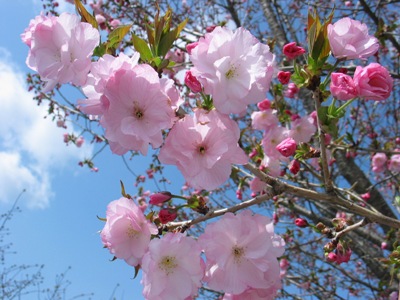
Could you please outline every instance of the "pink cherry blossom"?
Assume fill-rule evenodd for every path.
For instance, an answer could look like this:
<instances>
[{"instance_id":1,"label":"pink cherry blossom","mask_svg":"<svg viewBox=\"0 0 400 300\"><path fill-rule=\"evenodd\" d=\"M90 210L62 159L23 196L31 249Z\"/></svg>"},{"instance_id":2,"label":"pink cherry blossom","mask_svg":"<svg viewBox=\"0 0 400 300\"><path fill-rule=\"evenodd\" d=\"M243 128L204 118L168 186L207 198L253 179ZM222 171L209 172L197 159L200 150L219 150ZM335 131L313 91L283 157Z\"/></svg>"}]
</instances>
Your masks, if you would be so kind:
<instances>
[{"instance_id":1,"label":"pink cherry blossom","mask_svg":"<svg viewBox=\"0 0 400 300\"><path fill-rule=\"evenodd\" d=\"M376 173L378 173L383 172L386 168L387 157L385 153L376 153L372 158L372 171Z\"/></svg>"},{"instance_id":2,"label":"pink cherry blossom","mask_svg":"<svg viewBox=\"0 0 400 300\"><path fill-rule=\"evenodd\" d=\"M193 93L198 93L202 91L202 87L200 82L197 79L191 72L190 70L188 71L187 71L184 79L185 83L190 89Z\"/></svg>"},{"instance_id":3,"label":"pink cherry blossom","mask_svg":"<svg viewBox=\"0 0 400 300\"><path fill-rule=\"evenodd\" d=\"M106 130L105 136L110 143L111 150L117 154L122 154L130 150L140 151L143 155L147 154L149 143L154 149L160 147L163 141L162 130L168 129L172 126L175 115L173 110L170 105L169 97L163 92L157 72L148 65L136 65L132 70L120 69L113 74L108 81L104 89L104 96L109 104L108 108L104 113L100 123Z\"/></svg>"},{"instance_id":4,"label":"pink cherry blossom","mask_svg":"<svg viewBox=\"0 0 400 300\"><path fill-rule=\"evenodd\" d=\"M161 163L176 165L181 172L188 183L194 188L211 190L216 188L223 183L229 178L231 171L231 164L245 164L249 160L243 150L239 147L238 142L240 133L238 125L227 116L219 113L215 110L208 112L201 110L196 110L195 116L187 115L176 123L169 133L161 150L158 157Z\"/></svg>"},{"instance_id":5,"label":"pink cherry blossom","mask_svg":"<svg viewBox=\"0 0 400 300\"><path fill-rule=\"evenodd\" d=\"M309 141L316 130L316 128L314 124L314 120L312 116L308 115L300 118L293 121L291 125L291 129L289 133L289 136L293 138L297 143L305 142Z\"/></svg>"},{"instance_id":6,"label":"pink cherry blossom","mask_svg":"<svg viewBox=\"0 0 400 300\"><path fill-rule=\"evenodd\" d=\"M104 92L105 87L111 75L116 71L120 69L132 70L138 63L140 57L139 53L136 52L130 57L123 53L120 53L117 57L107 54L103 55L98 61L92 63L91 71L88 76L86 84L81 88L88 99L79 101L78 103L84 106L80 108L85 113L93 115L102 115L108 107L109 102L101 98Z\"/></svg>"},{"instance_id":7,"label":"pink cherry blossom","mask_svg":"<svg viewBox=\"0 0 400 300\"><path fill-rule=\"evenodd\" d=\"M191 298L197 294L198 288L201 287L201 281L204 275L204 263L200 255L201 251L195 240L181 233L167 233L160 239L154 239L150 242L148 251L143 258L141 268L142 266L143 276L142 283L144 287L143 294L147 300L184 299Z\"/></svg>"},{"instance_id":8,"label":"pink cherry blossom","mask_svg":"<svg viewBox=\"0 0 400 300\"><path fill-rule=\"evenodd\" d=\"M248 104L254 104L264 99L275 71L275 57L270 51L268 46L260 43L250 32L242 28L240 28L233 32L229 29L221 27L216 27L212 32L205 35L205 37L200 39L196 47L191 49L190 58L194 65L191 70L194 76L202 83L205 93L211 95L213 99L215 108L220 112L225 114L234 113L242 113L246 108Z\"/></svg>"},{"instance_id":9,"label":"pink cherry blossom","mask_svg":"<svg viewBox=\"0 0 400 300\"><path fill-rule=\"evenodd\" d=\"M266 155L264 155L263 159L262 159L260 168L266 173L274 177L276 177L280 176L281 172L280 162L286 160L286 158L280 155L277 157L273 157Z\"/></svg>"},{"instance_id":10,"label":"pink cherry blossom","mask_svg":"<svg viewBox=\"0 0 400 300\"><path fill-rule=\"evenodd\" d=\"M259 179L257 176L250 181L249 186L252 192L258 194L256 193L264 192L266 190L267 186L267 184Z\"/></svg>"},{"instance_id":11,"label":"pink cherry blossom","mask_svg":"<svg viewBox=\"0 0 400 300\"><path fill-rule=\"evenodd\" d=\"M206 274L204 280L211 289L220 290L230 294L241 294L249 288L260 289L267 289L279 281L279 268L277 268L277 258L283 254L284 248L284 241L278 236L274 234L274 228L272 220L266 216L258 215L253 215L251 211L246 210L235 215L231 213L227 213L218 221L207 225L203 234L199 237L199 241L205 253L206 259ZM264 275L267 271L269 274L267 279Z\"/></svg>"},{"instance_id":12,"label":"pink cherry blossom","mask_svg":"<svg viewBox=\"0 0 400 300\"><path fill-rule=\"evenodd\" d=\"M400 154L394 154L396 155L392 155L388 163L388 169L392 172L400 172ZM399 150L398 148L397 151Z\"/></svg>"},{"instance_id":13,"label":"pink cherry blossom","mask_svg":"<svg viewBox=\"0 0 400 300\"><path fill-rule=\"evenodd\" d=\"M328 25L328 38L332 53L336 58L355 59L365 59L371 56L377 52L379 48L379 41L374 37L369 35L367 25L356 20L346 17L337 21L336 23Z\"/></svg>"},{"instance_id":14,"label":"pink cherry blossom","mask_svg":"<svg viewBox=\"0 0 400 300\"><path fill-rule=\"evenodd\" d=\"M264 154L272 158L278 158L276 159L283 158L283 157L276 148L278 144L289 136L289 130L283 127L273 127L265 133L263 138L262 141L262 146L264 150Z\"/></svg>"},{"instance_id":15,"label":"pink cherry blossom","mask_svg":"<svg viewBox=\"0 0 400 300\"><path fill-rule=\"evenodd\" d=\"M357 66L353 77L354 83L357 89L358 95L359 96L368 100L383 100L387 99L390 95L392 91L393 87L393 79L386 68L377 63L372 63L365 67Z\"/></svg>"},{"instance_id":16,"label":"pink cherry blossom","mask_svg":"<svg viewBox=\"0 0 400 300\"><path fill-rule=\"evenodd\" d=\"M66 13L62 13L59 17L54 17L44 18L34 25L29 27L28 31L31 35L31 39L27 32L23 38L26 43L30 44L30 50L27 59L27 64L32 70L37 71L42 80L47 83L43 91L47 92L54 88L56 84L72 83L79 86L84 85L91 66L91 58L94 48L99 44L99 32L89 24L81 22L79 16Z\"/></svg>"},{"instance_id":17,"label":"pink cherry blossom","mask_svg":"<svg viewBox=\"0 0 400 300\"><path fill-rule=\"evenodd\" d=\"M148 221L139 207L134 203L132 199L121 198L108 204L106 215L106 223L101 233L101 238L103 243L115 257L125 260L129 265L136 266L140 264L143 256L146 253L151 236L157 234L158 230L156 226Z\"/></svg>"},{"instance_id":18,"label":"pink cherry blossom","mask_svg":"<svg viewBox=\"0 0 400 300\"><path fill-rule=\"evenodd\" d=\"M290 137L285 139L276 146L276 148L283 156L287 157L291 156L295 153L297 146L296 141Z\"/></svg>"},{"instance_id":19,"label":"pink cherry blossom","mask_svg":"<svg viewBox=\"0 0 400 300\"><path fill-rule=\"evenodd\" d=\"M32 36L36 30L36 26L39 24L45 23L46 22L50 25L57 20L56 17L52 16L47 16L39 15L30 21L29 25L24 31L21 35L22 40L27 46L31 47L31 42Z\"/></svg>"},{"instance_id":20,"label":"pink cherry blossom","mask_svg":"<svg viewBox=\"0 0 400 300\"><path fill-rule=\"evenodd\" d=\"M252 124L252 128L258 130L264 130L268 131L270 129L274 127L276 127L279 122L279 121L276 115L276 111L275 111L271 109L267 109L269 110L256 111L251 114Z\"/></svg>"},{"instance_id":21,"label":"pink cherry blossom","mask_svg":"<svg viewBox=\"0 0 400 300\"><path fill-rule=\"evenodd\" d=\"M330 90L332 94L332 96L339 100L349 100L354 98L358 95L356 86L355 85L351 76L341 73L332 73L331 75L331 79Z\"/></svg>"},{"instance_id":22,"label":"pink cherry blossom","mask_svg":"<svg viewBox=\"0 0 400 300\"><path fill-rule=\"evenodd\" d=\"M296 42L291 42L283 46L283 54L287 56L290 59L294 59L299 56L305 53L305 49L297 45Z\"/></svg>"}]
</instances>

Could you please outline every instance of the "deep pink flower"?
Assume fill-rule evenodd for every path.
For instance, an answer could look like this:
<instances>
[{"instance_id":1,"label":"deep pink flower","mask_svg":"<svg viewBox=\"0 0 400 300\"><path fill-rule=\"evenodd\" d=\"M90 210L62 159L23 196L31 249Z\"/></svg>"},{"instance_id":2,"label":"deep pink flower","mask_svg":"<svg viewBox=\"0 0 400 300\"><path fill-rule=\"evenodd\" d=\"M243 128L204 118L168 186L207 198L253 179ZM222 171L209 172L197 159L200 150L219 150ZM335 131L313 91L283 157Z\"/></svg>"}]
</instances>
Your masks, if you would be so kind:
<instances>
[{"instance_id":1,"label":"deep pink flower","mask_svg":"<svg viewBox=\"0 0 400 300\"><path fill-rule=\"evenodd\" d=\"M169 129L172 125L175 118L175 114L170 104L170 99L163 90L157 73L153 68L145 64L135 66L133 69L120 69L113 74L107 82L104 92L104 96L109 103L108 109L104 111L100 123L106 130L105 136L110 143L111 150L117 154L123 154L129 150L140 151L143 155L147 154L149 143L154 149L160 147L163 141L162 130Z\"/></svg>"},{"instance_id":2,"label":"deep pink flower","mask_svg":"<svg viewBox=\"0 0 400 300\"><path fill-rule=\"evenodd\" d=\"M276 148L283 156L287 157L291 156L295 153L297 146L296 141L290 137L285 139L276 146Z\"/></svg>"},{"instance_id":3,"label":"deep pink flower","mask_svg":"<svg viewBox=\"0 0 400 300\"><path fill-rule=\"evenodd\" d=\"M358 96L357 88L356 87L351 76L341 73L332 73L331 76L330 90L332 94L332 96L338 99L339 100L349 100L354 98Z\"/></svg>"},{"instance_id":4,"label":"deep pink flower","mask_svg":"<svg viewBox=\"0 0 400 300\"><path fill-rule=\"evenodd\" d=\"M271 108L271 101L267 99L264 99L264 100L258 103L257 102L257 106L260 111L267 110Z\"/></svg>"},{"instance_id":5,"label":"deep pink flower","mask_svg":"<svg viewBox=\"0 0 400 300\"><path fill-rule=\"evenodd\" d=\"M217 27L211 33L207 33L203 39L201 37L196 47L191 50L190 58L194 65L191 70L193 75L202 83L205 93L212 96L214 105L217 110L223 114L236 113L240 114L245 110L248 104L254 104L264 99L269 88L272 77L275 72L275 57L270 51L268 46L260 43L250 32L242 28L237 29L234 33L229 28Z\"/></svg>"},{"instance_id":6,"label":"deep pink flower","mask_svg":"<svg viewBox=\"0 0 400 300\"><path fill-rule=\"evenodd\" d=\"M358 96L364 98L368 100L383 100L387 99L390 95L392 91L393 87L393 79L386 68L377 63L372 63L365 67L357 66L353 77L354 83L357 89Z\"/></svg>"},{"instance_id":7,"label":"deep pink flower","mask_svg":"<svg viewBox=\"0 0 400 300\"><path fill-rule=\"evenodd\" d=\"M386 168L387 157L385 153L376 153L372 158L372 171L378 173L383 172Z\"/></svg>"},{"instance_id":8,"label":"deep pink flower","mask_svg":"<svg viewBox=\"0 0 400 300\"><path fill-rule=\"evenodd\" d=\"M194 188L211 190L216 188L227 180L231 172L231 164L245 164L248 160L247 156L238 144L240 133L238 125L227 116L221 114L214 110L208 112L203 110L196 110L195 116L187 115L176 123L169 133L161 150L158 157L162 163L176 165L181 172L188 183Z\"/></svg>"},{"instance_id":9,"label":"deep pink flower","mask_svg":"<svg viewBox=\"0 0 400 300\"><path fill-rule=\"evenodd\" d=\"M71 83L75 85L82 86L85 82L91 66L91 58L94 48L99 44L99 32L89 24L81 22L79 16L66 13L64 13L57 17L44 18L28 28L23 37L24 41L31 47L26 62L28 66L39 74L42 80L47 82L43 92L47 92L54 88L56 84Z\"/></svg>"},{"instance_id":10,"label":"deep pink flower","mask_svg":"<svg viewBox=\"0 0 400 300\"><path fill-rule=\"evenodd\" d=\"M218 221L207 225L203 234L199 237L199 241L205 253L206 259L206 274L204 280L211 289L220 290L232 294L240 294L249 288L260 289L267 289L279 281L279 271L273 272L266 279L263 275L277 264L277 258L283 254L284 248L284 243L283 239L274 234L274 228L272 220L266 216L258 215L253 215L251 211L246 210L235 215L231 213L227 213Z\"/></svg>"},{"instance_id":11,"label":"deep pink flower","mask_svg":"<svg viewBox=\"0 0 400 300\"><path fill-rule=\"evenodd\" d=\"M295 98L295 95L299 92L299 88L297 87L295 83L289 83L286 90L284 92L284 96L290 98Z\"/></svg>"},{"instance_id":12,"label":"deep pink flower","mask_svg":"<svg viewBox=\"0 0 400 300\"><path fill-rule=\"evenodd\" d=\"M181 233L167 233L160 239L154 239L150 242L148 251L143 258L141 267L143 272L143 278L141 282L144 286L143 293L146 299L151 300L176 299L190 299L197 294L198 290L201 286L201 281L204 275L204 262L201 257L201 250L194 239Z\"/></svg>"},{"instance_id":13,"label":"deep pink flower","mask_svg":"<svg viewBox=\"0 0 400 300\"><path fill-rule=\"evenodd\" d=\"M356 20L346 17L337 21L336 23L328 25L328 38L333 56L339 59L341 58L350 59L365 59L375 54L379 48L379 41L374 37L369 35L367 25Z\"/></svg>"},{"instance_id":14,"label":"deep pink flower","mask_svg":"<svg viewBox=\"0 0 400 300\"><path fill-rule=\"evenodd\" d=\"M305 49L299 46L297 46L296 42L291 42L283 46L283 54L287 56L290 59L294 59L299 56L305 53L306 52Z\"/></svg>"},{"instance_id":15,"label":"deep pink flower","mask_svg":"<svg viewBox=\"0 0 400 300\"><path fill-rule=\"evenodd\" d=\"M284 85L289 83L291 75L291 73L290 72L280 71L279 71L277 75L277 77L280 83Z\"/></svg>"},{"instance_id":16,"label":"deep pink flower","mask_svg":"<svg viewBox=\"0 0 400 300\"><path fill-rule=\"evenodd\" d=\"M337 260L337 255L333 252L329 252L331 253L328 253L326 257L327 261L332 262L336 262Z\"/></svg>"},{"instance_id":17,"label":"deep pink flower","mask_svg":"<svg viewBox=\"0 0 400 300\"><path fill-rule=\"evenodd\" d=\"M101 233L101 238L103 243L115 257L125 260L129 265L136 266L140 264L143 256L146 253L151 236L158 233L158 230L156 226L148 221L139 207L134 203L132 199L121 198L118 200L112 201L107 208L106 217L107 221Z\"/></svg>"},{"instance_id":18,"label":"deep pink flower","mask_svg":"<svg viewBox=\"0 0 400 300\"><path fill-rule=\"evenodd\" d=\"M159 212L158 216L162 224L166 224L175 220L177 216L177 214L175 210L169 209L163 209Z\"/></svg>"},{"instance_id":19,"label":"deep pink flower","mask_svg":"<svg viewBox=\"0 0 400 300\"><path fill-rule=\"evenodd\" d=\"M194 42L186 45L186 49L189 55L190 55L192 51L196 46L197 48L198 42Z\"/></svg>"},{"instance_id":20,"label":"deep pink flower","mask_svg":"<svg viewBox=\"0 0 400 300\"><path fill-rule=\"evenodd\" d=\"M349 261L352 253L352 250L347 246L343 246L341 242L339 242L336 248L336 263L339 264Z\"/></svg>"},{"instance_id":21,"label":"deep pink flower","mask_svg":"<svg viewBox=\"0 0 400 300\"><path fill-rule=\"evenodd\" d=\"M191 72L190 70L188 71L187 71L184 79L185 83L190 89L193 93L198 93L202 91L202 87L200 82L197 79Z\"/></svg>"},{"instance_id":22,"label":"deep pink flower","mask_svg":"<svg viewBox=\"0 0 400 300\"><path fill-rule=\"evenodd\" d=\"M291 173L295 175L300 171L300 162L297 160L292 160L289 165L288 167Z\"/></svg>"},{"instance_id":23,"label":"deep pink flower","mask_svg":"<svg viewBox=\"0 0 400 300\"><path fill-rule=\"evenodd\" d=\"M371 197L371 196L369 192L365 193L360 195L361 197L364 201L368 201Z\"/></svg>"},{"instance_id":24,"label":"deep pink flower","mask_svg":"<svg viewBox=\"0 0 400 300\"><path fill-rule=\"evenodd\" d=\"M154 194L150 195L150 199L149 203L153 205L156 205L161 204L165 202L170 200L172 198L172 194L170 192L164 191L166 192L161 192Z\"/></svg>"},{"instance_id":25,"label":"deep pink flower","mask_svg":"<svg viewBox=\"0 0 400 300\"><path fill-rule=\"evenodd\" d=\"M309 225L307 221L308 220L306 220L302 218L296 218L295 221L294 220L296 226L302 228L308 227Z\"/></svg>"}]
</instances>

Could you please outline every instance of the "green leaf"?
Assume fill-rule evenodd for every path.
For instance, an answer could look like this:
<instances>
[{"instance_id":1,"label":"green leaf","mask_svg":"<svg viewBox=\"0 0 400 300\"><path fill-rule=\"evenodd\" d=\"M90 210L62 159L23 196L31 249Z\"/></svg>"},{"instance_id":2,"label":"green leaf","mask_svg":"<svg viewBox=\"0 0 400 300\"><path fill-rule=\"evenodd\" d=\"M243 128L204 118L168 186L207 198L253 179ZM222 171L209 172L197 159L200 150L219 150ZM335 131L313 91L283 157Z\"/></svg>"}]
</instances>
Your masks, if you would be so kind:
<instances>
[{"instance_id":1,"label":"green leaf","mask_svg":"<svg viewBox=\"0 0 400 300\"><path fill-rule=\"evenodd\" d=\"M94 28L98 29L98 24L94 16L89 13L84 6L80 0L75 0L74 2L76 9L78 13L81 17L82 21L91 24Z\"/></svg>"},{"instance_id":2,"label":"green leaf","mask_svg":"<svg viewBox=\"0 0 400 300\"><path fill-rule=\"evenodd\" d=\"M126 198L131 199L133 198L128 194L126 194L123 182L121 181L123 180L120 180L121 190L121 195Z\"/></svg>"},{"instance_id":3,"label":"green leaf","mask_svg":"<svg viewBox=\"0 0 400 300\"><path fill-rule=\"evenodd\" d=\"M135 50L140 53L140 56L142 60L146 62L150 61L153 57L152 53L146 41L140 38L134 34L132 34L132 40Z\"/></svg>"},{"instance_id":4,"label":"green leaf","mask_svg":"<svg viewBox=\"0 0 400 300\"><path fill-rule=\"evenodd\" d=\"M94 49L93 55L98 57L102 57L105 53L106 55L107 47L107 43L103 43L101 44Z\"/></svg>"},{"instance_id":5,"label":"green leaf","mask_svg":"<svg viewBox=\"0 0 400 300\"><path fill-rule=\"evenodd\" d=\"M116 49L127 33L129 32L132 25L126 25L118 27L111 32L108 37L109 43L108 47Z\"/></svg>"}]
</instances>

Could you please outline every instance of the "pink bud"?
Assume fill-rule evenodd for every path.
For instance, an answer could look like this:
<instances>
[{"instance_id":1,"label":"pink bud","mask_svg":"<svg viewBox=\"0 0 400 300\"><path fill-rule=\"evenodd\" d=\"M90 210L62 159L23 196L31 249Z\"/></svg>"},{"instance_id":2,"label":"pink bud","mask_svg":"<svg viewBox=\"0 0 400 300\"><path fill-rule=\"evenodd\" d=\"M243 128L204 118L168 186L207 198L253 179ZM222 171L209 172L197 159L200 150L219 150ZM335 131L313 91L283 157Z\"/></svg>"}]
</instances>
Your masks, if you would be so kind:
<instances>
[{"instance_id":1,"label":"pink bud","mask_svg":"<svg viewBox=\"0 0 400 300\"><path fill-rule=\"evenodd\" d=\"M283 156L288 157L294 154L296 150L297 146L296 141L290 137L283 140L283 141L276 146L276 148Z\"/></svg>"},{"instance_id":2,"label":"pink bud","mask_svg":"<svg viewBox=\"0 0 400 300\"><path fill-rule=\"evenodd\" d=\"M270 100L266 99L264 99L264 100L258 103L257 106L260 111L262 111L267 110L271 108L271 104Z\"/></svg>"},{"instance_id":3,"label":"pink bud","mask_svg":"<svg viewBox=\"0 0 400 300\"><path fill-rule=\"evenodd\" d=\"M277 77L280 83L283 84L288 84L290 80L291 74L290 72L280 71L279 71L277 75Z\"/></svg>"},{"instance_id":4,"label":"pink bud","mask_svg":"<svg viewBox=\"0 0 400 300\"><path fill-rule=\"evenodd\" d=\"M206 28L206 32L209 33L213 32L214 30L217 26L215 25L210 25L212 26L207 26Z\"/></svg>"},{"instance_id":5,"label":"pink bud","mask_svg":"<svg viewBox=\"0 0 400 300\"><path fill-rule=\"evenodd\" d=\"M388 246L386 242L382 242L381 245L381 249L384 250L388 249Z\"/></svg>"},{"instance_id":6,"label":"pink bud","mask_svg":"<svg viewBox=\"0 0 400 300\"><path fill-rule=\"evenodd\" d=\"M362 194L361 197L364 201L368 201L370 198L371 197L369 192Z\"/></svg>"},{"instance_id":7,"label":"pink bud","mask_svg":"<svg viewBox=\"0 0 400 300\"><path fill-rule=\"evenodd\" d=\"M236 194L237 199L242 200L243 198L241 189L237 189Z\"/></svg>"},{"instance_id":8,"label":"pink bud","mask_svg":"<svg viewBox=\"0 0 400 300\"><path fill-rule=\"evenodd\" d=\"M327 261L332 262L336 262L337 260L337 256L334 252L330 252L326 257Z\"/></svg>"},{"instance_id":9,"label":"pink bud","mask_svg":"<svg viewBox=\"0 0 400 300\"><path fill-rule=\"evenodd\" d=\"M168 209L162 209L159 213L159 218L162 224L166 224L167 223L175 220L177 216L177 214L174 210Z\"/></svg>"},{"instance_id":10,"label":"pink bud","mask_svg":"<svg viewBox=\"0 0 400 300\"><path fill-rule=\"evenodd\" d=\"M68 133L64 133L63 135L63 139L64 143L68 143L69 141L69 134Z\"/></svg>"},{"instance_id":11,"label":"pink bud","mask_svg":"<svg viewBox=\"0 0 400 300\"><path fill-rule=\"evenodd\" d=\"M292 42L287 44L283 47L283 54L287 56L289 59L293 59L305 53L305 49L301 47L296 45L296 42Z\"/></svg>"},{"instance_id":12,"label":"pink bud","mask_svg":"<svg viewBox=\"0 0 400 300\"><path fill-rule=\"evenodd\" d=\"M166 191L158 193L150 195L150 199L149 203L153 205L158 205L170 200L172 198L172 194L170 192Z\"/></svg>"},{"instance_id":13,"label":"pink bud","mask_svg":"<svg viewBox=\"0 0 400 300\"><path fill-rule=\"evenodd\" d=\"M297 227L304 228L309 226L308 222L306 222L308 221L302 218L298 218L296 219L295 220L295 224Z\"/></svg>"},{"instance_id":14,"label":"pink bud","mask_svg":"<svg viewBox=\"0 0 400 300\"><path fill-rule=\"evenodd\" d=\"M196 77L192 74L190 70L188 72L187 70L184 80L186 85L190 88L193 93L197 93L202 91L202 87L201 84Z\"/></svg>"},{"instance_id":15,"label":"pink bud","mask_svg":"<svg viewBox=\"0 0 400 300\"><path fill-rule=\"evenodd\" d=\"M289 165L288 167L291 173L295 175L299 172L300 168L300 162L297 160L292 160Z\"/></svg>"},{"instance_id":16,"label":"pink bud","mask_svg":"<svg viewBox=\"0 0 400 300\"><path fill-rule=\"evenodd\" d=\"M81 147L82 146L84 142L84 138L82 136L78 138L75 143L77 147Z\"/></svg>"}]
</instances>

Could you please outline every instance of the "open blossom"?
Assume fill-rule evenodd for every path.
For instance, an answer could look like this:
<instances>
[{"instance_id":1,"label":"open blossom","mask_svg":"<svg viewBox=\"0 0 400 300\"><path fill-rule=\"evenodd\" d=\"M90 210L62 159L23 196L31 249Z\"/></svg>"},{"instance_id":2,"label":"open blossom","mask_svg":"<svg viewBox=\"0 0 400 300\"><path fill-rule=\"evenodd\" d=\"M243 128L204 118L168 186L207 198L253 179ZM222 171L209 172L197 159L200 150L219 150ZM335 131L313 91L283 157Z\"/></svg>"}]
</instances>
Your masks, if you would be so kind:
<instances>
[{"instance_id":1,"label":"open blossom","mask_svg":"<svg viewBox=\"0 0 400 300\"><path fill-rule=\"evenodd\" d=\"M246 108L248 104L254 104L264 99L275 71L275 57L270 51L268 46L260 43L250 32L242 28L240 28L233 32L229 29L221 27L217 27L210 33L206 34L204 38L201 38L196 46L190 50L190 58L194 65L191 70L193 75L200 81L204 88L205 93L211 95L213 99L215 108L220 112L225 114L234 113L242 113Z\"/></svg>"},{"instance_id":2,"label":"open blossom","mask_svg":"<svg viewBox=\"0 0 400 300\"><path fill-rule=\"evenodd\" d=\"M373 36L369 36L367 25L356 20L346 17L339 20L333 24L329 24L327 29L328 31L328 39L332 53L336 58L355 59L365 59L375 54L379 48L379 41Z\"/></svg>"},{"instance_id":3,"label":"open blossom","mask_svg":"<svg viewBox=\"0 0 400 300\"><path fill-rule=\"evenodd\" d=\"M98 61L92 63L91 71L88 76L86 84L82 88L83 91L87 98L87 99L79 101L79 104L82 104L81 110L87 114L96 115L102 115L108 107L108 102L101 98L104 92L105 87L109 79L115 71L121 69L132 70L138 63L140 56L139 52L136 52L130 57L123 53L120 53L117 57L107 54L103 55Z\"/></svg>"},{"instance_id":4,"label":"open blossom","mask_svg":"<svg viewBox=\"0 0 400 300\"><path fill-rule=\"evenodd\" d=\"M150 242L148 251L143 258L141 268L142 266L143 276L142 283L144 287L143 294L147 300L184 299L190 299L197 294L198 288L201 288L201 281L204 275L204 262L200 256L201 250L194 239L181 233L167 233L160 239L154 239Z\"/></svg>"},{"instance_id":5,"label":"open blossom","mask_svg":"<svg viewBox=\"0 0 400 300\"><path fill-rule=\"evenodd\" d=\"M81 22L78 16L67 13L63 13L58 17L44 17L35 19L22 36L23 41L30 47L30 50L26 62L28 66L39 74L42 80L46 82L44 92L50 91L57 84L71 83L79 86L84 85L91 66L91 57L94 49L99 43L99 32L88 23Z\"/></svg>"},{"instance_id":6,"label":"open blossom","mask_svg":"<svg viewBox=\"0 0 400 300\"><path fill-rule=\"evenodd\" d=\"M400 154L394 154L396 155L392 155L388 163L388 169L392 172L400 172ZM397 151L399 150L397 149L396 149Z\"/></svg>"},{"instance_id":7,"label":"open blossom","mask_svg":"<svg viewBox=\"0 0 400 300\"><path fill-rule=\"evenodd\" d=\"M276 148L277 145L289 136L289 130L283 127L281 127L275 126L277 127L273 127L265 133L263 138L262 141L262 145L264 152L265 155L273 159L275 158L277 159L284 158Z\"/></svg>"},{"instance_id":8,"label":"open blossom","mask_svg":"<svg viewBox=\"0 0 400 300\"><path fill-rule=\"evenodd\" d=\"M372 63L365 67L357 66L353 77L354 83L357 89L358 95L359 96L368 100L383 100L387 99L390 95L392 91L393 87L393 79L386 68L377 63Z\"/></svg>"},{"instance_id":9,"label":"open blossom","mask_svg":"<svg viewBox=\"0 0 400 300\"><path fill-rule=\"evenodd\" d=\"M194 116L187 115L176 123L169 133L161 150L158 157L161 163L176 165L183 175L186 180L193 188L213 190L223 183L229 178L231 171L231 164L245 164L249 160L243 150L239 147L238 142L240 133L238 125L227 116L219 113L215 110L208 112L201 110L197 110Z\"/></svg>"},{"instance_id":10,"label":"open blossom","mask_svg":"<svg viewBox=\"0 0 400 300\"><path fill-rule=\"evenodd\" d=\"M140 151L143 155L147 154L149 143L154 149L160 147L163 141L162 130L171 128L175 117L174 111L171 107L169 98L161 87L160 80L156 71L148 65L136 65L132 70L126 69L120 69L113 74L108 81L104 89L104 95L109 107L103 114L100 123L106 130L105 136L110 143L111 150L117 154L123 154L130 150Z\"/></svg>"},{"instance_id":11,"label":"open blossom","mask_svg":"<svg viewBox=\"0 0 400 300\"><path fill-rule=\"evenodd\" d=\"M258 111L254 111L251 115L252 123L252 128L258 130L268 130L273 127L276 127L279 121L275 111L271 109L267 109L267 110Z\"/></svg>"},{"instance_id":12,"label":"open blossom","mask_svg":"<svg viewBox=\"0 0 400 300\"><path fill-rule=\"evenodd\" d=\"M372 158L372 171L378 173L383 172L386 168L387 157L385 153L376 153Z\"/></svg>"},{"instance_id":13,"label":"open blossom","mask_svg":"<svg viewBox=\"0 0 400 300\"><path fill-rule=\"evenodd\" d=\"M297 45L296 42L291 42L283 46L283 54L287 56L290 59L294 59L299 56L305 53L305 49Z\"/></svg>"},{"instance_id":14,"label":"open blossom","mask_svg":"<svg viewBox=\"0 0 400 300\"><path fill-rule=\"evenodd\" d=\"M134 203L132 199L121 198L108 204L106 215L106 223L101 233L101 238L103 243L115 257L125 260L129 265L136 266L140 264L143 257L147 250L150 241L151 235L157 234L158 230L156 226L148 221L139 207Z\"/></svg>"},{"instance_id":15,"label":"open blossom","mask_svg":"<svg viewBox=\"0 0 400 300\"><path fill-rule=\"evenodd\" d=\"M331 76L330 90L332 94L332 96L339 100L349 100L354 98L358 96L358 94L357 89L351 76L341 73L332 73Z\"/></svg>"},{"instance_id":16,"label":"open blossom","mask_svg":"<svg viewBox=\"0 0 400 300\"><path fill-rule=\"evenodd\" d=\"M227 293L236 295L245 292L248 288L259 289L267 289L279 282L279 270L277 258L283 254L284 250L284 242L282 238L274 234L274 229L273 222L270 218L260 215L253 215L250 210L245 210L235 215L231 213L227 213L218 221L207 225L204 233L199 237L199 241L205 253L206 259L206 274L204 280L211 289L221 290ZM264 275L268 272L268 276Z\"/></svg>"},{"instance_id":17,"label":"open blossom","mask_svg":"<svg viewBox=\"0 0 400 300\"><path fill-rule=\"evenodd\" d=\"M309 141L316 130L316 128L314 124L314 120L312 116L308 115L309 116L304 116L299 119L294 120L291 125L292 127L290 131L289 132L289 136L293 138L297 143L303 142L307 142Z\"/></svg>"}]
</instances>

